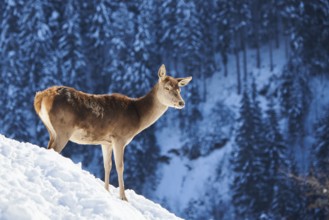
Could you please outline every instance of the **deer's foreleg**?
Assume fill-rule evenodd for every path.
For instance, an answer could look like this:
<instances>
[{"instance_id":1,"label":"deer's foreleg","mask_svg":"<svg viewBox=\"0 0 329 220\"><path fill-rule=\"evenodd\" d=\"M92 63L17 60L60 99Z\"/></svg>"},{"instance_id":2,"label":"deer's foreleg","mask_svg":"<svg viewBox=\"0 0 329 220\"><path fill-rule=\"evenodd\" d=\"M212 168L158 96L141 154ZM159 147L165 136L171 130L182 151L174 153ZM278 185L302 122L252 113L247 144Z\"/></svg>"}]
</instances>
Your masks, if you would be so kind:
<instances>
[{"instance_id":1,"label":"deer's foreleg","mask_svg":"<svg viewBox=\"0 0 329 220\"><path fill-rule=\"evenodd\" d=\"M124 166L124 153L125 143L121 141L115 141L114 146L114 155L116 168L118 176L118 179L120 191L120 198L123 200L128 201L125 194L124 182L123 178Z\"/></svg>"},{"instance_id":2,"label":"deer's foreleg","mask_svg":"<svg viewBox=\"0 0 329 220\"><path fill-rule=\"evenodd\" d=\"M109 187L110 181L109 183L110 178L110 174L112 166L112 145L102 145L102 150L104 166L105 176L104 178L105 188L108 192L109 191Z\"/></svg>"}]
</instances>

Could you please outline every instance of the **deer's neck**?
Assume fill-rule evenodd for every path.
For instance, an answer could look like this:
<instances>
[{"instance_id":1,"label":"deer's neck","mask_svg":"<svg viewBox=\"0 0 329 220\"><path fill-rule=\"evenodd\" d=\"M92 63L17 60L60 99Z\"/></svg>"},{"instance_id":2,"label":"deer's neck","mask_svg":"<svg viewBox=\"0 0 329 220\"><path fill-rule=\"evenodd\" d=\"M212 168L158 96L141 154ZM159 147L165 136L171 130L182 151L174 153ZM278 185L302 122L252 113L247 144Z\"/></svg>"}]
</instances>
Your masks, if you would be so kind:
<instances>
[{"instance_id":1,"label":"deer's neck","mask_svg":"<svg viewBox=\"0 0 329 220\"><path fill-rule=\"evenodd\" d=\"M165 113L168 108L168 107L160 103L157 96L158 88L158 84L156 84L151 91L144 96L136 100L136 106L138 113L140 117L140 131L150 126L155 122Z\"/></svg>"}]
</instances>

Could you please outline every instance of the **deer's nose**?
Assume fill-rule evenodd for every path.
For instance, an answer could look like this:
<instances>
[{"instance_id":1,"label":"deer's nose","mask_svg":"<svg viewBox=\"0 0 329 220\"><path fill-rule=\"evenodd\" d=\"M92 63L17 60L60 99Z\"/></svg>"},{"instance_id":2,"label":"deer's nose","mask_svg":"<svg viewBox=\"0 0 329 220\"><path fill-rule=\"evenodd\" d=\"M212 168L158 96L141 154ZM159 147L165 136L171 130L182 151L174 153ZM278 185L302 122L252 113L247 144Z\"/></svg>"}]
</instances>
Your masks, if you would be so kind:
<instances>
[{"instance_id":1,"label":"deer's nose","mask_svg":"<svg viewBox=\"0 0 329 220\"><path fill-rule=\"evenodd\" d=\"M179 101L178 105L180 106L178 107L184 107L185 105L184 101Z\"/></svg>"}]
</instances>

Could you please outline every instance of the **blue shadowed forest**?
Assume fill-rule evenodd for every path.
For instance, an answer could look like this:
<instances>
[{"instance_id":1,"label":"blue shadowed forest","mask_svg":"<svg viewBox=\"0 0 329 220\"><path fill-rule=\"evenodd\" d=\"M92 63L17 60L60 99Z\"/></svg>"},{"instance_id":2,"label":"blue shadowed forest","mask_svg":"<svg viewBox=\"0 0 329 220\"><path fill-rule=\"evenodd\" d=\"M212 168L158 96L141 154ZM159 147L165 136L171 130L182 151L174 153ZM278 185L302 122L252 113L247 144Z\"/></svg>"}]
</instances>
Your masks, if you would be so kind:
<instances>
[{"instance_id":1,"label":"blue shadowed forest","mask_svg":"<svg viewBox=\"0 0 329 220\"><path fill-rule=\"evenodd\" d=\"M49 135L45 127L34 111L33 104L35 93L54 85L66 85L88 93L120 93L133 97L144 96L158 80L157 71L161 64L165 64L168 75L178 77L193 76L192 82L181 90L187 106L181 110L170 109L159 121L136 137L125 149L125 184L127 189L131 189L159 203L181 217L188 219L308 219L321 220L329 218L329 4L326 0L301 1L297 0L211 0L207 1L177 0L149 1L73 0L3 0L0 4L0 133L8 137L47 147ZM62 154L77 163L81 162L84 169L103 179L104 172L101 148L97 146L85 146L69 143ZM118 186L114 167L111 174L111 184Z\"/></svg>"}]
</instances>

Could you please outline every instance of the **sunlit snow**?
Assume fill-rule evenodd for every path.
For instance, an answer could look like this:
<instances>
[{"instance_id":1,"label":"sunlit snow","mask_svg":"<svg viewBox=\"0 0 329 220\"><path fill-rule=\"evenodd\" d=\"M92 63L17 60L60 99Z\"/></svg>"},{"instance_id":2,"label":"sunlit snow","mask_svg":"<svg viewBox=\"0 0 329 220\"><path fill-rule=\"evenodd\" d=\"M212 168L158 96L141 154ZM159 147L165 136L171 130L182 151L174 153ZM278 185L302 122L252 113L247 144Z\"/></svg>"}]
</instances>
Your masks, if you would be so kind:
<instances>
[{"instance_id":1,"label":"sunlit snow","mask_svg":"<svg viewBox=\"0 0 329 220\"><path fill-rule=\"evenodd\" d=\"M88 172L81 169L81 164L75 164L69 159L62 156L56 152L27 143L21 143L14 140L8 139L1 135L0 137L0 219L16 220L27 219L92 219L180 219L163 208L159 205L137 194L131 190L126 191L129 202L121 201L118 197L118 189L110 186L110 193L105 190L102 181L96 178Z\"/></svg>"}]
</instances>

